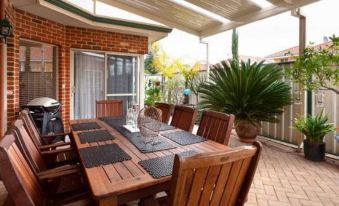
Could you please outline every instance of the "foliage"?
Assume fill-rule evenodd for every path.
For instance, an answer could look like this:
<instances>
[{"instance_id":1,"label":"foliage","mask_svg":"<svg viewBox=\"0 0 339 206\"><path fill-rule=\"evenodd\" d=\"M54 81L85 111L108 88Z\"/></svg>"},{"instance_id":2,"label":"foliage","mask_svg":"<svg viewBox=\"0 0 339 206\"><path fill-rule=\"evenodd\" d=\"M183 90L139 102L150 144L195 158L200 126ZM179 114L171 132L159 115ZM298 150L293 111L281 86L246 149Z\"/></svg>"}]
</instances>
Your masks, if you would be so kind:
<instances>
[{"instance_id":1,"label":"foliage","mask_svg":"<svg viewBox=\"0 0 339 206\"><path fill-rule=\"evenodd\" d=\"M163 95L163 101L166 102L173 104L178 104L182 102L183 95L182 94L183 86L183 82L178 78L170 78L172 79L168 79L165 84L165 91Z\"/></svg>"},{"instance_id":2,"label":"foliage","mask_svg":"<svg viewBox=\"0 0 339 206\"><path fill-rule=\"evenodd\" d=\"M156 43L152 44L150 51L146 58L144 62L145 72L147 74L156 74L160 71L159 70L155 65L154 62L155 56L156 58L159 54L160 49L160 45Z\"/></svg>"},{"instance_id":3,"label":"foliage","mask_svg":"<svg viewBox=\"0 0 339 206\"><path fill-rule=\"evenodd\" d=\"M163 73L164 76L168 78L172 78L174 75L175 70L176 72L177 62L172 60L170 57L163 49L158 43L153 43L150 52L145 60L145 72L149 74L156 74L160 72Z\"/></svg>"},{"instance_id":4,"label":"foliage","mask_svg":"<svg viewBox=\"0 0 339 206\"><path fill-rule=\"evenodd\" d=\"M307 140L311 142L317 143L321 143L322 142L325 135L331 132L335 132L335 126L334 128L333 124L327 123L328 122L328 118L324 113L322 110L318 115L314 116L309 115L306 117L301 116L295 119L294 122L294 128L298 129L301 132L305 135Z\"/></svg>"},{"instance_id":5,"label":"foliage","mask_svg":"<svg viewBox=\"0 0 339 206\"><path fill-rule=\"evenodd\" d=\"M193 93L194 93L196 97L196 102L198 106L199 100L199 95L202 85L206 82L207 78L206 75L198 75L191 81L190 82L189 87Z\"/></svg>"},{"instance_id":6,"label":"foliage","mask_svg":"<svg viewBox=\"0 0 339 206\"><path fill-rule=\"evenodd\" d=\"M232 36L232 61L239 63L238 47L238 39L239 41L237 30L235 29L233 29Z\"/></svg>"},{"instance_id":7,"label":"foliage","mask_svg":"<svg viewBox=\"0 0 339 206\"><path fill-rule=\"evenodd\" d=\"M191 83L194 79L199 73L200 67L201 69L201 65L200 63L196 63L192 66L186 64L180 63L182 62L177 62L177 64L176 64L179 70L183 76L185 80L185 88L188 88Z\"/></svg>"},{"instance_id":8,"label":"foliage","mask_svg":"<svg viewBox=\"0 0 339 206\"><path fill-rule=\"evenodd\" d=\"M291 104L290 88L286 83L282 81L283 71L273 64L253 63L249 61L238 64L233 61L230 62L222 61L221 64L213 65L211 71L210 76L210 80L202 85L200 91L202 99L201 103L203 108L208 108L213 110L231 114L234 114L237 122L245 120L250 122L255 126L260 127L260 121L278 122L278 118L277 115L282 113L285 105Z\"/></svg>"},{"instance_id":9,"label":"foliage","mask_svg":"<svg viewBox=\"0 0 339 206\"><path fill-rule=\"evenodd\" d=\"M287 75L292 77L296 83L299 83L304 89L310 90L327 89L339 94L339 90L335 88L339 85L339 71L338 67L339 63L339 37L334 36L330 38L333 44L328 48L317 48L314 46L309 47L304 50L304 54L297 58L293 68L287 70Z\"/></svg>"},{"instance_id":10,"label":"foliage","mask_svg":"<svg viewBox=\"0 0 339 206\"><path fill-rule=\"evenodd\" d=\"M161 99L161 95L160 82L158 81L149 80L149 81L150 82L146 83L150 85L146 85L145 92L146 97L145 100L145 105L152 106L157 102L159 102Z\"/></svg>"}]
</instances>

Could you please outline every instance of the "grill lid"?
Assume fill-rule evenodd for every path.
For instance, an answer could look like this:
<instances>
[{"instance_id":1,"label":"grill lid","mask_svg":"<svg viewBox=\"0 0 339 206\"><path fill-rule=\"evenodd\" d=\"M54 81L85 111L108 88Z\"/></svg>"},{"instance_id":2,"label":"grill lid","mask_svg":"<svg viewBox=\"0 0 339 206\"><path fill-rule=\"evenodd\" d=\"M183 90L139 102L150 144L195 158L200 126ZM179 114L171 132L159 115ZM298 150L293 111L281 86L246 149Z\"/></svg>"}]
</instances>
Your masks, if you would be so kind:
<instances>
[{"instance_id":1,"label":"grill lid","mask_svg":"<svg viewBox=\"0 0 339 206\"><path fill-rule=\"evenodd\" d=\"M42 97L40 98L36 98L30 101L27 105L28 106L34 106L51 107L55 107L60 105L60 104L57 100L50 98L46 97Z\"/></svg>"}]
</instances>

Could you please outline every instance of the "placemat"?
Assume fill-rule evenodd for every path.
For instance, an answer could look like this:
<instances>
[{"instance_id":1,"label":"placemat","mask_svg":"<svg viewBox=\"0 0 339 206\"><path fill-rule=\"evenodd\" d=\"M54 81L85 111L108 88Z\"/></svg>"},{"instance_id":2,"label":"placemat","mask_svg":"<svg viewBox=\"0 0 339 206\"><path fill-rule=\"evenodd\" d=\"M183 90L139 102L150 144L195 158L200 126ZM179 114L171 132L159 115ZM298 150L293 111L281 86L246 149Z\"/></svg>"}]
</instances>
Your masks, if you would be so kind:
<instances>
[{"instance_id":1,"label":"placemat","mask_svg":"<svg viewBox=\"0 0 339 206\"><path fill-rule=\"evenodd\" d=\"M71 126L73 131L80 131L87 130L100 129L101 127L95 122L87 122L89 123L84 123L72 124Z\"/></svg>"},{"instance_id":2,"label":"placemat","mask_svg":"<svg viewBox=\"0 0 339 206\"><path fill-rule=\"evenodd\" d=\"M110 126L114 128L117 126L121 126L125 124L126 124L126 118L124 117L105 117L103 118L99 118L100 120L105 122L106 123Z\"/></svg>"},{"instance_id":3,"label":"placemat","mask_svg":"<svg viewBox=\"0 0 339 206\"><path fill-rule=\"evenodd\" d=\"M174 126L163 123L162 123L160 128L160 132L161 131L173 130L177 128L175 127Z\"/></svg>"},{"instance_id":4,"label":"placemat","mask_svg":"<svg viewBox=\"0 0 339 206\"><path fill-rule=\"evenodd\" d=\"M158 151L171 149L176 148L176 146L170 143L167 139L160 136L157 138L156 139L157 144L153 145L150 143L145 144L144 139L141 137L140 132L132 133L128 131L124 128L121 126L114 126L114 128L118 131L130 141L140 152L145 153L154 152Z\"/></svg>"},{"instance_id":5,"label":"placemat","mask_svg":"<svg viewBox=\"0 0 339 206\"><path fill-rule=\"evenodd\" d=\"M79 150L81 160L82 160L83 165L87 168L95 167L97 166L111 164L128 160L131 160L131 157L126 153L116 144L106 144L108 145L103 145L91 147L83 148Z\"/></svg>"},{"instance_id":6,"label":"placemat","mask_svg":"<svg viewBox=\"0 0 339 206\"><path fill-rule=\"evenodd\" d=\"M116 138L110 134L107 130L96 130L98 131L83 132L79 133L79 137L80 141L82 144L86 143L97 142L110 140L114 140Z\"/></svg>"},{"instance_id":7,"label":"placemat","mask_svg":"<svg viewBox=\"0 0 339 206\"><path fill-rule=\"evenodd\" d=\"M167 155L169 156L160 157L144 160L137 162L154 178L159 178L172 175L173 169L174 159L175 155ZM191 156L195 154L197 154L197 152L193 150L190 150L177 154L186 157Z\"/></svg>"},{"instance_id":8,"label":"placemat","mask_svg":"<svg viewBox=\"0 0 339 206\"><path fill-rule=\"evenodd\" d=\"M162 135L175 142L181 145L188 145L197 143L201 142L206 141L206 139L200 136L195 135L191 133L184 131L177 131L175 132L174 132L163 134Z\"/></svg>"}]
</instances>

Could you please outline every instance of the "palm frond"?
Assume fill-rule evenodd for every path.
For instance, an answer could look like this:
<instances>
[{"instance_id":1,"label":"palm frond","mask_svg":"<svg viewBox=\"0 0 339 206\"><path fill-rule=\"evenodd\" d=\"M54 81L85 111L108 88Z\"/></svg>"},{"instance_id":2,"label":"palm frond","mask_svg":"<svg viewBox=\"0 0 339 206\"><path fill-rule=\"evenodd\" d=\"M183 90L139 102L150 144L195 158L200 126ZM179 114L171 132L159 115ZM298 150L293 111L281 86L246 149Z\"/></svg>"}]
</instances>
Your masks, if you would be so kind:
<instances>
[{"instance_id":1,"label":"palm frond","mask_svg":"<svg viewBox=\"0 0 339 206\"><path fill-rule=\"evenodd\" d=\"M282 114L284 106L291 104L291 99L290 88L286 83L282 81L283 71L273 64L264 64L263 62L255 63L251 63L250 61L238 63L222 61L221 63L213 66L210 75L210 81L209 81L202 85L200 90L202 99L201 105L205 108L207 108L222 112L235 114L237 120L248 120L252 122L269 121L277 122L277 115Z\"/></svg>"}]
</instances>

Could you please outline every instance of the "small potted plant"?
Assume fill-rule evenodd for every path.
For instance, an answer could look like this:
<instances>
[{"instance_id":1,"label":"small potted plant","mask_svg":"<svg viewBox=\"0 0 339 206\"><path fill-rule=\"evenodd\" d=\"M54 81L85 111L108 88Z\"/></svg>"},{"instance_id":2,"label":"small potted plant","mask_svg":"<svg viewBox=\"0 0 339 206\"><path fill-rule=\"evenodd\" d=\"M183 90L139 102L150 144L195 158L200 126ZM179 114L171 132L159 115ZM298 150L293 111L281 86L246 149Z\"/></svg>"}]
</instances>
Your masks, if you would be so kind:
<instances>
[{"instance_id":1,"label":"small potted plant","mask_svg":"<svg viewBox=\"0 0 339 206\"><path fill-rule=\"evenodd\" d=\"M316 161L320 161L324 160L325 156L325 149L326 145L323 141L324 136L329 133L335 131L335 127L332 124L328 123L328 118L322 110L318 115L314 116L300 117L296 118L294 122L294 127L305 135L306 139L304 141L304 152L305 158L311 160Z\"/></svg>"}]
</instances>

